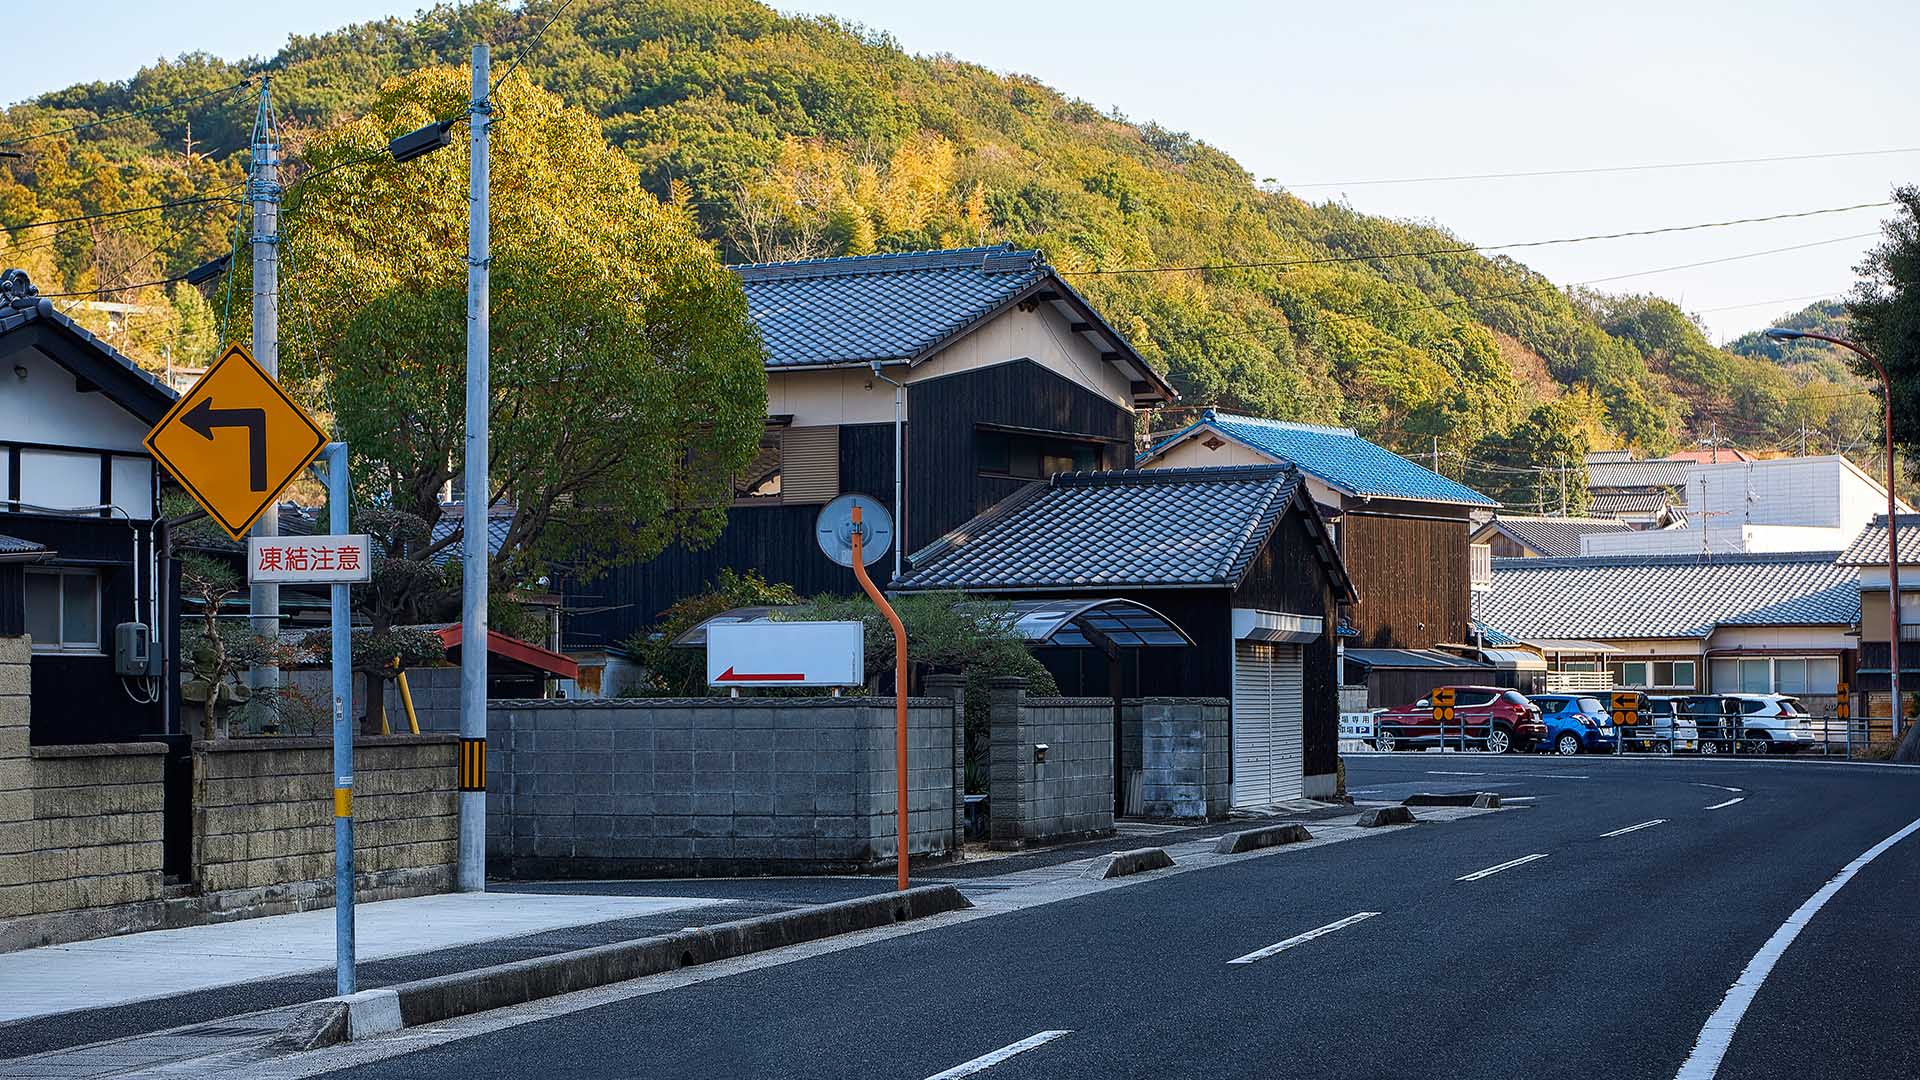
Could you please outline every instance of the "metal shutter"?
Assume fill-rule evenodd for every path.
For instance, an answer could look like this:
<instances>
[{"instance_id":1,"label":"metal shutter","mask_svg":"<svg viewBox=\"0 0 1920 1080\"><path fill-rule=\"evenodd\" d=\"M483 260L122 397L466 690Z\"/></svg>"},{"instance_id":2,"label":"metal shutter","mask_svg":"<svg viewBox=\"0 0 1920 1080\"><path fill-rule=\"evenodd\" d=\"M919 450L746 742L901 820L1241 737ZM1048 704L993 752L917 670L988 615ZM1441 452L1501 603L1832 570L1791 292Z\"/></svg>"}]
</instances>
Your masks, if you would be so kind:
<instances>
[{"instance_id":1,"label":"metal shutter","mask_svg":"<svg viewBox=\"0 0 1920 1080\"><path fill-rule=\"evenodd\" d=\"M835 427L798 427L787 429L783 434L782 457L782 501L786 503L828 503L840 493L839 462L839 429Z\"/></svg>"},{"instance_id":2,"label":"metal shutter","mask_svg":"<svg viewBox=\"0 0 1920 1080\"><path fill-rule=\"evenodd\" d=\"M1258 808L1302 797L1304 764L1303 741L1303 680L1300 646L1239 641L1235 643L1234 686L1232 709L1233 799L1234 808Z\"/></svg>"},{"instance_id":3,"label":"metal shutter","mask_svg":"<svg viewBox=\"0 0 1920 1080\"><path fill-rule=\"evenodd\" d=\"M1236 809L1263 807L1273 802L1271 783L1273 668L1271 646L1239 641L1234 646L1233 697L1231 712L1231 739L1233 759L1233 804Z\"/></svg>"}]
</instances>

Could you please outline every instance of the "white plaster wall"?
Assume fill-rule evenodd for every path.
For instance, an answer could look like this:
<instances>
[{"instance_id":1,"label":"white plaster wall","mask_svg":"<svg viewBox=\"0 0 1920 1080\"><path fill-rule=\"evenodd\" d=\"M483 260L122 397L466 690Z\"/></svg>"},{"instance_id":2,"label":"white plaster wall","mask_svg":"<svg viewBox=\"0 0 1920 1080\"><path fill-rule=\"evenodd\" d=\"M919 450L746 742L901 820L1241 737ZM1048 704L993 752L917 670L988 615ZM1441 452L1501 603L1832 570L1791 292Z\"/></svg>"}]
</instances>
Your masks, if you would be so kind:
<instances>
[{"instance_id":1,"label":"white plaster wall","mask_svg":"<svg viewBox=\"0 0 1920 1080\"><path fill-rule=\"evenodd\" d=\"M147 428L99 392L77 393L74 377L63 367L36 349L18 351L0 371L0 437L12 441L94 449L113 449L145 454L142 442ZM27 376L22 380L13 370L15 365L26 367ZM98 486L96 463L95 500Z\"/></svg>"},{"instance_id":2,"label":"white plaster wall","mask_svg":"<svg viewBox=\"0 0 1920 1080\"><path fill-rule=\"evenodd\" d=\"M862 368L801 371L769 371L767 375L767 408L770 415L792 414L794 426L832 426L873 423L891 423L894 415L894 388L884 382L873 378L869 370ZM888 376L899 380L902 370L898 366L885 369Z\"/></svg>"},{"instance_id":3,"label":"white plaster wall","mask_svg":"<svg viewBox=\"0 0 1920 1080\"><path fill-rule=\"evenodd\" d=\"M1708 640L1708 650L1745 649L1782 649L1805 650L1813 654L1833 653L1854 648L1856 643L1843 627L1721 627Z\"/></svg>"},{"instance_id":4,"label":"white plaster wall","mask_svg":"<svg viewBox=\"0 0 1920 1080\"><path fill-rule=\"evenodd\" d=\"M1068 321L1050 304L1042 304L1032 313L1012 308L914 367L906 381L910 383L1027 358L1131 411L1131 382L1114 366L1101 358L1099 350L1082 335L1071 332Z\"/></svg>"},{"instance_id":5,"label":"white plaster wall","mask_svg":"<svg viewBox=\"0 0 1920 1080\"><path fill-rule=\"evenodd\" d=\"M1222 439L1219 448L1209 449L1205 444L1209 434L1202 432L1198 436L1185 439L1146 464L1145 468L1178 468L1256 465L1270 465L1276 463L1270 457L1236 442Z\"/></svg>"}]
</instances>

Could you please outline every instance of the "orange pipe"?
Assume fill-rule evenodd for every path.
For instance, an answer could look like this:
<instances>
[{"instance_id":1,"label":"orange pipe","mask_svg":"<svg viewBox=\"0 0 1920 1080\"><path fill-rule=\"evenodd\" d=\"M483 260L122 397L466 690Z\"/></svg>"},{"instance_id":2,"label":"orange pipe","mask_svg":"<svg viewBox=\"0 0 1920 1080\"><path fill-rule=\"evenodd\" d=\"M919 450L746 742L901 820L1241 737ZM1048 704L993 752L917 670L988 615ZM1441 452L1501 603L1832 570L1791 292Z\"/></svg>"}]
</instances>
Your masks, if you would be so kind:
<instances>
[{"instance_id":1,"label":"orange pipe","mask_svg":"<svg viewBox=\"0 0 1920 1080\"><path fill-rule=\"evenodd\" d=\"M909 888L908 854L908 806L907 749L908 707L907 690L908 654L904 625L881 591L874 584L865 569L860 506L852 507L853 528L851 537L853 570L863 589L889 622L895 638L896 670L896 708L895 725L896 747L897 886L900 891Z\"/></svg>"}]
</instances>

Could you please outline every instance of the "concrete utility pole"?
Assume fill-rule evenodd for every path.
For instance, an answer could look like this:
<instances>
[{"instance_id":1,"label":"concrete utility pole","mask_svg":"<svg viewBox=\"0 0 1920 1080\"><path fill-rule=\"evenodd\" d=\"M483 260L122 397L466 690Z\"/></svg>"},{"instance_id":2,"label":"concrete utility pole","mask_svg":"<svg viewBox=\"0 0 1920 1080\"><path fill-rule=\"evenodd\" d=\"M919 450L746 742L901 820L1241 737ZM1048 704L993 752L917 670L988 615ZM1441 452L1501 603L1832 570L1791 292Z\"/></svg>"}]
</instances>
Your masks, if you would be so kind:
<instances>
[{"instance_id":1,"label":"concrete utility pole","mask_svg":"<svg viewBox=\"0 0 1920 1080\"><path fill-rule=\"evenodd\" d=\"M487 728L489 523L490 497L489 443L490 401L489 357L490 263L489 197L490 53L486 44L472 49L472 100L470 106L470 200L463 520L463 581L460 728L462 765L459 799L458 889L473 892L485 891L485 760Z\"/></svg>"},{"instance_id":2,"label":"concrete utility pole","mask_svg":"<svg viewBox=\"0 0 1920 1080\"><path fill-rule=\"evenodd\" d=\"M277 147L274 138L269 76L263 77L252 147L248 195L252 210L252 335L254 360L271 376L278 379L278 210L282 192L277 176ZM278 583L256 582L249 585L250 630L256 635L278 642L280 603ZM279 670L271 664L258 664L249 671L249 685L255 689L279 686ZM277 499L257 520L251 535L263 537L279 536Z\"/></svg>"}]
</instances>

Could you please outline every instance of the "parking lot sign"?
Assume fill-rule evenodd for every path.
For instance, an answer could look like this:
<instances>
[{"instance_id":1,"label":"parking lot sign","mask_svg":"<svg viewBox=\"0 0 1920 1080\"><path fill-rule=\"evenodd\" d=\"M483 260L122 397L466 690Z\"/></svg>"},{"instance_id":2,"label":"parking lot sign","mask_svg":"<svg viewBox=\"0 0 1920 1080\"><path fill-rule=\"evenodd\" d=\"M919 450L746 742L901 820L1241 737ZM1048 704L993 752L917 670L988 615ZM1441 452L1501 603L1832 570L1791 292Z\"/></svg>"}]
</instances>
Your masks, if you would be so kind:
<instances>
[{"instance_id":1,"label":"parking lot sign","mask_svg":"<svg viewBox=\"0 0 1920 1080\"><path fill-rule=\"evenodd\" d=\"M1431 698L1434 722L1442 724L1451 723L1454 719L1456 695L1455 689L1444 687L1434 691Z\"/></svg>"}]
</instances>

